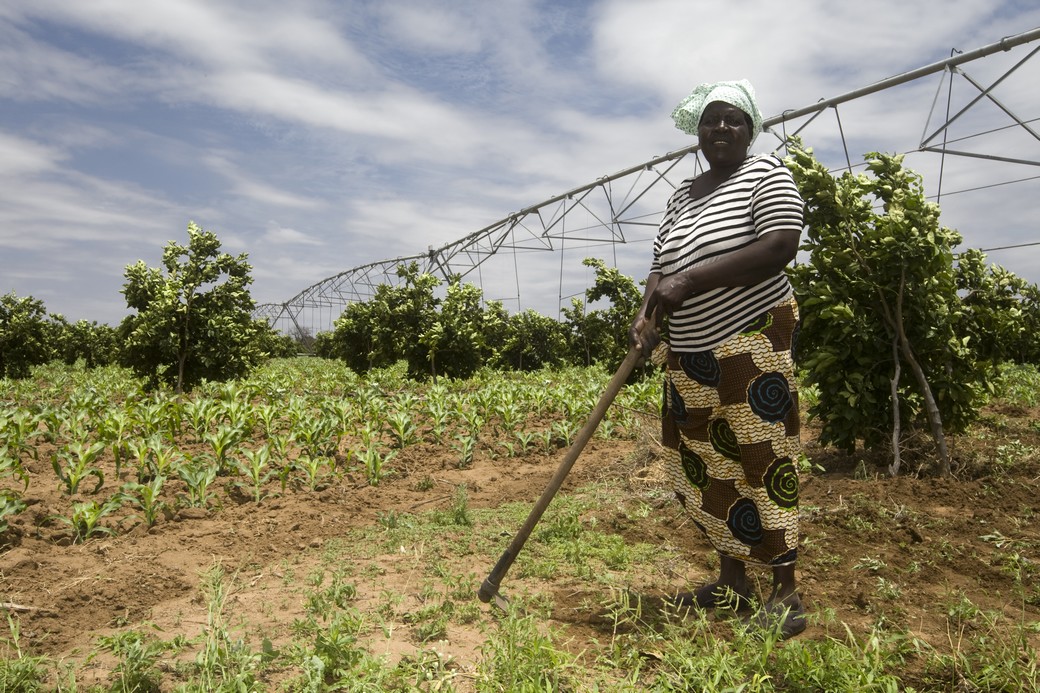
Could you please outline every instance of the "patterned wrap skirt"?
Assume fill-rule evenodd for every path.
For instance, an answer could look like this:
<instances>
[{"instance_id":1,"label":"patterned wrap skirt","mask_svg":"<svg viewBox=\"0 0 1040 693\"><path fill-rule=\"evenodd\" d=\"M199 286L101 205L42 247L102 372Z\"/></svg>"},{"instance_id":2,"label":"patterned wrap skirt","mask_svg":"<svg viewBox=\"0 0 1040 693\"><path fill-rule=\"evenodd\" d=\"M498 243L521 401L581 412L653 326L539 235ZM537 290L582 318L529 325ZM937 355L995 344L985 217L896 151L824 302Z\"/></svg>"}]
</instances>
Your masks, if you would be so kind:
<instances>
[{"instance_id":1,"label":"patterned wrap skirt","mask_svg":"<svg viewBox=\"0 0 1040 693\"><path fill-rule=\"evenodd\" d=\"M799 409L793 369L792 346L798 322L798 306L793 298L769 310L723 344L705 352L672 352L667 342L659 344L651 357L654 363L665 368L662 420L662 441L666 451L666 467L679 502L720 554L749 563L777 566L795 563L798 548L799 486L797 462L801 450Z\"/></svg>"}]
</instances>

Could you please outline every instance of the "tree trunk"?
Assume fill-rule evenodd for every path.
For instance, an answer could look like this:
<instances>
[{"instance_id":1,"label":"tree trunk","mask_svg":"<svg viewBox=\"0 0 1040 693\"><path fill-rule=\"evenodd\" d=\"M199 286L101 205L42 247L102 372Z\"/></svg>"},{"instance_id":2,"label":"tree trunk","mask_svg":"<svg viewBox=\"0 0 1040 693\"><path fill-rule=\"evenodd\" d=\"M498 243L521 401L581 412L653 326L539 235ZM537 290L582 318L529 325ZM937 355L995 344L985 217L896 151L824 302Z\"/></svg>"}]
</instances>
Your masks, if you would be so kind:
<instances>
[{"instance_id":1,"label":"tree trunk","mask_svg":"<svg viewBox=\"0 0 1040 693\"><path fill-rule=\"evenodd\" d=\"M901 365L899 357L899 335L893 335L892 348L894 367L893 376L891 380L892 407L893 417L892 444L893 460L889 468L890 475L894 477L898 475L901 465L900 439L901 435L899 394L899 383L901 372Z\"/></svg>"},{"instance_id":2,"label":"tree trunk","mask_svg":"<svg viewBox=\"0 0 1040 693\"><path fill-rule=\"evenodd\" d=\"M187 356L187 349L182 349L178 359L178 373L176 387L176 394L180 395L183 394L183 387L185 368Z\"/></svg>"},{"instance_id":3,"label":"tree trunk","mask_svg":"<svg viewBox=\"0 0 1040 693\"><path fill-rule=\"evenodd\" d=\"M930 425L933 438L935 440L939 457L940 473L943 477L951 474L949 454L946 444L940 413L935 401L934 396L923 370L913 354L905 333L902 312L902 295L904 282L901 277L900 293L897 298L896 315L896 325L898 330L900 346L902 352L918 382L924 397L927 417Z\"/></svg>"}]
</instances>

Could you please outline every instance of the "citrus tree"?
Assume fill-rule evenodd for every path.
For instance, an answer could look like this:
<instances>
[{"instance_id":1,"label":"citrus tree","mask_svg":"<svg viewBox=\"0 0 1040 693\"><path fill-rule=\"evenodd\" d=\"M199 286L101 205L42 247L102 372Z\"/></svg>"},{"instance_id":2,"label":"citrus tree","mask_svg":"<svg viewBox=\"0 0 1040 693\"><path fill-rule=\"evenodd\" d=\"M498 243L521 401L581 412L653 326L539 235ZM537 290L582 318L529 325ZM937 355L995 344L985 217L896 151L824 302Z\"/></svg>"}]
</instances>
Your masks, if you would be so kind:
<instances>
[{"instance_id":1,"label":"citrus tree","mask_svg":"<svg viewBox=\"0 0 1040 693\"><path fill-rule=\"evenodd\" d=\"M1004 361L1016 361L1022 363L1038 363L1040 352L1035 336L1040 328L1040 292L1035 284L1030 284L1005 268L987 263L985 253L976 249L969 249L958 256L956 278L965 312L964 333L970 337L970 343L980 359L984 359L995 365Z\"/></svg>"},{"instance_id":2,"label":"citrus tree","mask_svg":"<svg viewBox=\"0 0 1040 693\"><path fill-rule=\"evenodd\" d=\"M495 336L501 334L505 323L505 316L500 303L494 301L484 306L482 290L475 285L461 282L460 278L454 276L448 284L445 297L441 302L434 318L420 337L420 341L427 349L427 363L430 373L435 377L439 374L455 378L469 378L481 367L486 364L494 352Z\"/></svg>"},{"instance_id":3,"label":"citrus tree","mask_svg":"<svg viewBox=\"0 0 1040 693\"><path fill-rule=\"evenodd\" d=\"M397 274L401 281L398 285L382 284L376 287L374 295L367 302L350 303L336 321L327 351L336 357L344 360L356 372L363 373L372 368L388 367L400 360L407 361L409 376L421 377L430 371L428 363L430 352L429 339L423 344L423 336L436 323L436 312L439 301L433 293L441 281L430 274L421 272L417 263L398 265Z\"/></svg>"},{"instance_id":4,"label":"citrus tree","mask_svg":"<svg viewBox=\"0 0 1040 693\"><path fill-rule=\"evenodd\" d=\"M116 330L107 324L99 324L95 321L79 320L71 323L59 313L52 316L55 325L56 337L54 347L57 357L67 364L72 365L81 359L87 368L91 368L112 364L117 360L119 346Z\"/></svg>"},{"instance_id":5,"label":"citrus tree","mask_svg":"<svg viewBox=\"0 0 1040 693\"><path fill-rule=\"evenodd\" d=\"M530 309L507 316L504 338L499 341L496 356L496 365L502 368L520 371L532 371L547 367L552 368L567 365L568 335L566 326L554 319Z\"/></svg>"},{"instance_id":6,"label":"citrus tree","mask_svg":"<svg viewBox=\"0 0 1040 693\"><path fill-rule=\"evenodd\" d=\"M572 300L571 307L563 310L566 323L570 329L570 342L572 359L575 364L588 365L599 362L612 371L619 366L628 352L628 329L633 316L642 302L642 295L632 278L622 273L615 267L609 267L603 260L596 258L585 258L582 264L595 270L595 282L585 291L585 303L576 298ZM589 310L588 306L604 299L609 303L605 307Z\"/></svg>"},{"instance_id":7,"label":"citrus tree","mask_svg":"<svg viewBox=\"0 0 1040 693\"><path fill-rule=\"evenodd\" d=\"M804 319L797 340L798 362L807 382L819 388L819 398L809 411L822 422L821 442L852 451L860 439L870 448L889 440L893 454L892 473L898 473L903 435L909 429L927 430L935 441L939 473L949 474L950 462L944 434L962 431L976 416L987 374L963 330L967 315L958 295L953 248L962 241L958 233L939 224L939 206L926 200L920 176L902 166L902 156L867 153L867 173L834 176L796 141L787 160L806 203L807 239L801 249L809 253L808 262L794 267L791 274Z\"/></svg>"},{"instance_id":8,"label":"citrus tree","mask_svg":"<svg viewBox=\"0 0 1040 693\"><path fill-rule=\"evenodd\" d=\"M51 343L52 327L47 318L46 310L43 302L30 296L19 297L12 292L0 297L0 377L20 378L28 376L32 366L48 362L55 356Z\"/></svg>"},{"instance_id":9,"label":"citrus tree","mask_svg":"<svg viewBox=\"0 0 1040 693\"><path fill-rule=\"evenodd\" d=\"M246 254L234 256L220 251L221 244L216 235L191 222L188 226L188 242L185 246L171 240L164 248L161 267L153 268L140 261L126 267L123 292L129 308L137 312L122 320L119 330L123 341L122 358L125 364L155 385L161 383L172 385L181 392L204 379L222 381L244 375L262 356L259 338L268 328L265 322L252 320L253 301L247 289L252 280Z\"/></svg>"}]
</instances>

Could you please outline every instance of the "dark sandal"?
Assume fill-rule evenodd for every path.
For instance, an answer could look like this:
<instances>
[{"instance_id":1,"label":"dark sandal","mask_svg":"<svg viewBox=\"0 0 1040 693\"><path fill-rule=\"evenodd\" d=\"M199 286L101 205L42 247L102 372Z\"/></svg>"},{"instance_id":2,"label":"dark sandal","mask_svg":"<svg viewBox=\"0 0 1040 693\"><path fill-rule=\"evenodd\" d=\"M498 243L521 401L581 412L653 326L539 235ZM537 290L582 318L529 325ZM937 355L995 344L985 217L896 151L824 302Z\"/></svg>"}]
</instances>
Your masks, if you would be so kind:
<instances>
[{"instance_id":1,"label":"dark sandal","mask_svg":"<svg viewBox=\"0 0 1040 693\"><path fill-rule=\"evenodd\" d=\"M721 586L717 583L710 583L699 588L693 592L678 593L673 600L676 605L682 607L691 607L695 606L702 609L721 608L731 608L738 611L751 607L750 592L738 592L731 587Z\"/></svg>"},{"instance_id":2,"label":"dark sandal","mask_svg":"<svg viewBox=\"0 0 1040 693\"><path fill-rule=\"evenodd\" d=\"M779 626L779 632L781 639L788 639L802 633L807 627L806 612L798 596L793 605L781 600L766 605L747 618L746 623L760 629L771 629Z\"/></svg>"}]
</instances>

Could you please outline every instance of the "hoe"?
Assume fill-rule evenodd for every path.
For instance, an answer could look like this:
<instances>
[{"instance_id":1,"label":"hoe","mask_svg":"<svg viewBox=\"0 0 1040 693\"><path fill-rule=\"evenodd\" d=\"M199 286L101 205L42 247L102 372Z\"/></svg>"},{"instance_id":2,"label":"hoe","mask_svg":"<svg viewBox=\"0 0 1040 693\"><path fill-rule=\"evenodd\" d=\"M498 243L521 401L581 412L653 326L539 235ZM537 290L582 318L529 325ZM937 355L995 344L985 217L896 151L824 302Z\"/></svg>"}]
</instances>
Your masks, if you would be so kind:
<instances>
[{"instance_id":1,"label":"hoe","mask_svg":"<svg viewBox=\"0 0 1040 693\"><path fill-rule=\"evenodd\" d=\"M508 609L508 600L499 591L501 581L523 547L535 526L559 489L584 447L591 438L610 405L617 395L642 355L641 350L636 347L632 347L625 359L616 371L585 424L579 432L551 480L530 512L526 520L479 589L478 598L486 604L493 600L498 607L504 610Z\"/></svg>"}]
</instances>

